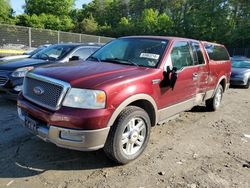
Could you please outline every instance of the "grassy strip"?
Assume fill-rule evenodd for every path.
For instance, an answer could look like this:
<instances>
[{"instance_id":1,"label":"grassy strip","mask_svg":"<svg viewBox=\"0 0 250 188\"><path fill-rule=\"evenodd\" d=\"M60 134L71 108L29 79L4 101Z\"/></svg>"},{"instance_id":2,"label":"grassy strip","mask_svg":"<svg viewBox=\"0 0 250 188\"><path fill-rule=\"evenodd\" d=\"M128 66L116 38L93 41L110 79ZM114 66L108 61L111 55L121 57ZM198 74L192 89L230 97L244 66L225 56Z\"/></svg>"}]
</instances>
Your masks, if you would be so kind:
<instances>
[{"instance_id":1,"label":"grassy strip","mask_svg":"<svg viewBox=\"0 0 250 188\"><path fill-rule=\"evenodd\" d=\"M0 54L11 54L9 55L14 54L12 55L16 54L14 55L22 54L26 51L24 50L20 50L6 49L0 49Z\"/></svg>"}]
</instances>

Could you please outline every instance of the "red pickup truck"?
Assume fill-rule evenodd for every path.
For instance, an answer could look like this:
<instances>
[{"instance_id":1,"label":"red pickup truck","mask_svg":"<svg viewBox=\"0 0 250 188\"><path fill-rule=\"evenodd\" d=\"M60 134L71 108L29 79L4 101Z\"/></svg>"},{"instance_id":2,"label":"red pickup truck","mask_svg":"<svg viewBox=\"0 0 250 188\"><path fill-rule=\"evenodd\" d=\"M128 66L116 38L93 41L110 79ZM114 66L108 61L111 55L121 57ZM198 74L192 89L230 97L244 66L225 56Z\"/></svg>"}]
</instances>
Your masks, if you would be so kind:
<instances>
[{"instance_id":1,"label":"red pickup truck","mask_svg":"<svg viewBox=\"0 0 250 188\"><path fill-rule=\"evenodd\" d=\"M151 127L163 123L172 116L183 111L188 110L204 101L209 110L217 110L221 103L223 92L228 88L231 71L231 62L227 51L223 45L183 38L152 36L134 36L116 39L106 45L93 54L84 62L76 62L67 64L48 66L37 68L28 73L25 78L23 91L18 100L18 114L24 125L39 137L60 147L85 151L103 148L109 157L119 163L125 164L137 158L145 149L149 139Z\"/></svg>"}]
</instances>

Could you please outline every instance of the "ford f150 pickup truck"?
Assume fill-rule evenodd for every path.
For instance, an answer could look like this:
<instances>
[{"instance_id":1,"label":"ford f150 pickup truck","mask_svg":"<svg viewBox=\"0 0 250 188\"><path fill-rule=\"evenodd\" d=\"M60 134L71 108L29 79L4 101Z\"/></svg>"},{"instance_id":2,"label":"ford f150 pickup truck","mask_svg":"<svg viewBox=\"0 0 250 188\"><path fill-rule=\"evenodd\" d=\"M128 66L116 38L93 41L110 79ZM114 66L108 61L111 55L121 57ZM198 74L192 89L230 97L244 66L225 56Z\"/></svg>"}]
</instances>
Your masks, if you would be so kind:
<instances>
[{"instance_id":1,"label":"ford f150 pickup truck","mask_svg":"<svg viewBox=\"0 0 250 188\"><path fill-rule=\"evenodd\" d=\"M168 119L176 114L189 109L204 102L209 110L215 111L219 108L224 91L228 88L231 71L231 62L226 48L222 45L183 38L152 36L132 36L115 39L97 51L83 63L77 63L61 64L36 68L28 73L25 78L23 91L18 97L18 114L24 125L39 137L60 147L83 151L96 150L102 148L110 158L121 164L127 163L137 158L145 149L149 139L151 126L163 123Z\"/></svg>"}]
</instances>

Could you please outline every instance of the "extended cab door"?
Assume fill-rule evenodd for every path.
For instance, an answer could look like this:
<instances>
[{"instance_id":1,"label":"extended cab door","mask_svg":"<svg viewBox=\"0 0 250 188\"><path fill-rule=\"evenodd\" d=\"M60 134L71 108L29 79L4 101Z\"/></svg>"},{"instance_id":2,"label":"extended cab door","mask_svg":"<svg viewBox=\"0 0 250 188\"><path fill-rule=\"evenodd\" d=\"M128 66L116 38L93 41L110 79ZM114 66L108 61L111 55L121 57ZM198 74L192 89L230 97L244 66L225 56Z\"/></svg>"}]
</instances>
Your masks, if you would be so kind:
<instances>
[{"instance_id":1,"label":"extended cab door","mask_svg":"<svg viewBox=\"0 0 250 188\"><path fill-rule=\"evenodd\" d=\"M172 48L164 68L166 70L168 66L177 68L177 73L178 77L175 85L173 89L168 86L160 88L160 94L159 98L161 111L160 112L160 120L164 120L165 116L170 116L185 110L190 106L194 104L192 100L196 95L199 76L198 73L199 67L194 64L192 50L190 43L187 41L175 41L172 46Z\"/></svg>"},{"instance_id":2,"label":"extended cab door","mask_svg":"<svg viewBox=\"0 0 250 188\"><path fill-rule=\"evenodd\" d=\"M209 65L206 61L204 57L205 51L200 42L196 41L191 41L193 42L190 42L192 49L194 64L194 65L199 67L198 68L197 74L198 72L197 79L197 94L201 93L205 93L206 92L208 88L209 70Z\"/></svg>"}]
</instances>

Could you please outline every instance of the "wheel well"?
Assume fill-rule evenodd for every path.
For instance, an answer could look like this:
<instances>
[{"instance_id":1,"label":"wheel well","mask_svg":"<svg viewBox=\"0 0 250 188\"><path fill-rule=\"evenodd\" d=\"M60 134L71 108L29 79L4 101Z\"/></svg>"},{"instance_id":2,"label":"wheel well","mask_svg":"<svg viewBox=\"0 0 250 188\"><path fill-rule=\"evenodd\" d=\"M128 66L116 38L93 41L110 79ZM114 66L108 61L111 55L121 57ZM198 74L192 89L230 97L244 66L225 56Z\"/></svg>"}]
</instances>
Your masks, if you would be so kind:
<instances>
[{"instance_id":1,"label":"wheel well","mask_svg":"<svg viewBox=\"0 0 250 188\"><path fill-rule=\"evenodd\" d=\"M224 92L226 89L226 79L224 77L220 82L219 84L222 85L223 89Z\"/></svg>"},{"instance_id":2,"label":"wheel well","mask_svg":"<svg viewBox=\"0 0 250 188\"><path fill-rule=\"evenodd\" d=\"M135 101L128 105L128 106L132 105L133 106L137 106L145 110L148 114L151 122L151 126L155 126L156 122L155 110L153 106L149 101L145 100L138 100L136 101Z\"/></svg>"}]
</instances>

